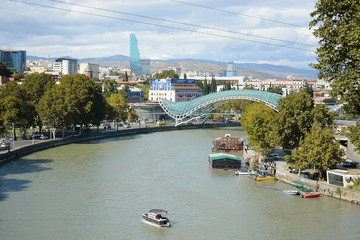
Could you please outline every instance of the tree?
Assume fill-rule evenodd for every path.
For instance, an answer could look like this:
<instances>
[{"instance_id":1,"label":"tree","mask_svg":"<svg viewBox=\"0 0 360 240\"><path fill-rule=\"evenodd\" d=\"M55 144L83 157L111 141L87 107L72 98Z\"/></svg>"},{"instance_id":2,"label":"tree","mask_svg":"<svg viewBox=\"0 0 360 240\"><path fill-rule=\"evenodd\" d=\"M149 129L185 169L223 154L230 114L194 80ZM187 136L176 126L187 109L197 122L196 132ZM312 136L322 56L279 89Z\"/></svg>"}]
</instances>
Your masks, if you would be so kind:
<instances>
[{"instance_id":1,"label":"tree","mask_svg":"<svg viewBox=\"0 0 360 240\"><path fill-rule=\"evenodd\" d=\"M330 112L328 108L325 107L327 106L320 104L322 105L316 105L313 109L311 114L312 114L314 124L319 124L322 128L329 127L331 128L336 126L335 122L334 122L337 115L335 112Z\"/></svg>"},{"instance_id":2,"label":"tree","mask_svg":"<svg viewBox=\"0 0 360 240\"><path fill-rule=\"evenodd\" d=\"M211 81L210 88L210 92L215 93L213 92L217 92L217 86L216 81L214 77L213 76Z\"/></svg>"},{"instance_id":3,"label":"tree","mask_svg":"<svg viewBox=\"0 0 360 240\"><path fill-rule=\"evenodd\" d=\"M187 79L187 76L185 72L184 75L184 79Z\"/></svg>"},{"instance_id":4,"label":"tree","mask_svg":"<svg viewBox=\"0 0 360 240\"><path fill-rule=\"evenodd\" d=\"M130 88L128 83L126 83L123 88L119 91L119 94L122 95L125 100L128 100L129 99L128 94L130 92Z\"/></svg>"},{"instance_id":5,"label":"tree","mask_svg":"<svg viewBox=\"0 0 360 240\"><path fill-rule=\"evenodd\" d=\"M203 95L205 95L209 94L209 88L207 82L207 80L205 79L203 84L203 88L202 89Z\"/></svg>"},{"instance_id":6,"label":"tree","mask_svg":"<svg viewBox=\"0 0 360 240\"><path fill-rule=\"evenodd\" d=\"M113 79L106 79L104 80L103 81L103 92L104 94L107 98L111 96L112 94L117 93L118 93L116 81Z\"/></svg>"},{"instance_id":7,"label":"tree","mask_svg":"<svg viewBox=\"0 0 360 240\"><path fill-rule=\"evenodd\" d=\"M175 70L164 70L160 73L157 73L153 76L157 79L164 79L168 78L175 79L179 79L179 77L176 73Z\"/></svg>"},{"instance_id":8,"label":"tree","mask_svg":"<svg viewBox=\"0 0 360 240\"><path fill-rule=\"evenodd\" d=\"M270 86L267 90L267 92L270 92L282 95L282 93L283 95L282 88L278 86L272 87Z\"/></svg>"},{"instance_id":9,"label":"tree","mask_svg":"<svg viewBox=\"0 0 360 240\"><path fill-rule=\"evenodd\" d=\"M128 74L126 70L125 75L125 81L128 82Z\"/></svg>"},{"instance_id":10,"label":"tree","mask_svg":"<svg viewBox=\"0 0 360 240\"><path fill-rule=\"evenodd\" d=\"M40 133L41 131L42 123L41 123L39 115L36 110L36 108L40 100L45 93L47 91L52 88L55 84L55 80L49 75L44 73L36 73L28 75L27 75L22 85L21 85L27 97L28 105L29 109L28 110L29 114L28 115L28 121L30 124L34 124L34 123L40 127Z\"/></svg>"},{"instance_id":11,"label":"tree","mask_svg":"<svg viewBox=\"0 0 360 240\"><path fill-rule=\"evenodd\" d=\"M347 112L359 116L360 114L360 87L359 83L360 75L360 57L359 53L360 45L360 19L359 15L360 9L360 0L318 0L315 11L311 13L312 20L309 24L310 28L314 30L314 36L319 39L319 46L316 51L317 55L317 63L311 66L319 70L319 79L324 79L331 82L331 95L335 98L340 97L340 101L346 103L344 107ZM352 132L350 138L356 139L360 139L360 132L353 128L354 132ZM360 150L360 142L355 145Z\"/></svg>"},{"instance_id":12,"label":"tree","mask_svg":"<svg viewBox=\"0 0 360 240\"><path fill-rule=\"evenodd\" d=\"M101 110L106 108L104 99L95 81L91 79L87 76L83 74L76 74L74 75L66 75L62 77L60 85L62 85L66 88L65 102L68 108L68 114L74 125L86 126L91 123L96 125L100 122L99 119L104 119L105 115L105 110Z\"/></svg>"},{"instance_id":13,"label":"tree","mask_svg":"<svg viewBox=\"0 0 360 240\"><path fill-rule=\"evenodd\" d=\"M125 99L122 95L118 94L113 94L107 99L107 103L113 108L114 112L114 118L118 118L123 122L127 120L128 116L129 109L129 105L126 103Z\"/></svg>"},{"instance_id":14,"label":"tree","mask_svg":"<svg viewBox=\"0 0 360 240\"><path fill-rule=\"evenodd\" d=\"M297 168L302 170L311 168L318 169L321 175L326 168L334 168L338 164L343 161L341 157L344 153L339 146L340 144L335 141L331 129L327 127L323 128L320 124L315 123L312 128L309 134L306 135L305 139L301 141L299 149L295 150L292 156L292 160L294 161L294 164Z\"/></svg>"},{"instance_id":15,"label":"tree","mask_svg":"<svg viewBox=\"0 0 360 240\"><path fill-rule=\"evenodd\" d=\"M25 95L18 84L14 81L10 81L5 84L5 86L0 88L0 122L4 125L0 128L4 129L8 128L8 124L23 123L26 118L27 113L27 105L25 99ZM15 136L15 130L14 133Z\"/></svg>"},{"instance_id":16,"label":"tree","mask_svg":"<svg viewBox=\"0 0 360 240\"><path fill-rule=\"evenodd\" d=\"M73 122L70 115L70 106L68 106L66 100L66 96L68 91L64 85L58 84L60 85L54 85L50 90L46 91L40 100L38 105L36 106L36 110L42 122L43 123L51 127L53 135L55 139L55 133L56 129L61 129L65 130L65 127Z\"/></svg>"},{"instance_id":17,"label":"tree","mask_svg":"<svg viewBox=\"0 0 360 240\"><path fill-rule=\"evenodd\" d=\"M275 126L274 128L277 133L278 137L279 145L286 149L291 148L298 148L300 140L304 138L305 134L310 131L313 121L312 112L314 105L312 98L304 92L300 92L296 94L291 94L284 98L279 100L278 104L278 108L279 112L277 116L277 120L278 121L274 122Z\"/></svg>"},{"instance_id":18,"label":"tree","mask_svg":"<svg viewBox=\"0 0 360 240\"><path fill-rule=\"evenodd\" d=\"M311 96L312 97L314 97L314 92L312 86L313 85L309 85L306 81L304 88L304 92L305 92Z\"/></svg>"},{"instance_id":19,"label":"tree","mask_svg":"<svg viewBox=\"0 0 360 240\"><path fill-rule=\"evenodd\" d=\"M6 63L0 62L0 76L9 77L10 77L12 73L8 67L7 67Z\"/></svg>"},{"instance_id":20,"label":"tree","mask_svg":"<svg viewBox=\"0 0 360 240\"><path fill-rule=\"evenodd\" d=\"M130 123L134 123L139 117L136 112L134 108L130 108L129 114L128 116L128 120Z\"/></svg>"},{"instance_id":21,"label":"tree","mask_svg":"<svg viewBox=\"0 0 360 240\"><path fill-rule=\"evenodd\" d=\"M353 143L355 147L356 145L355 149L359 154L360 152L360 122L357 122L356 126L351 127L351 133L348 137L350 138L352 145Z\"/></svg>"},{"instance_id":22,"label":"tree","mask_svg":"<svg viewBox=\"0 0 360 240\"><path fill-rule=\"evenodd\" d=\"M257 152L261 152L267 154L273 149L272 141L270 132L272 128L274 119L276 118L276 114L273 110L262 103L254 103L245 108L245 112L242 114L242 118L241 123L248 136L249 141Z\"/></svg>"}]
</instances>

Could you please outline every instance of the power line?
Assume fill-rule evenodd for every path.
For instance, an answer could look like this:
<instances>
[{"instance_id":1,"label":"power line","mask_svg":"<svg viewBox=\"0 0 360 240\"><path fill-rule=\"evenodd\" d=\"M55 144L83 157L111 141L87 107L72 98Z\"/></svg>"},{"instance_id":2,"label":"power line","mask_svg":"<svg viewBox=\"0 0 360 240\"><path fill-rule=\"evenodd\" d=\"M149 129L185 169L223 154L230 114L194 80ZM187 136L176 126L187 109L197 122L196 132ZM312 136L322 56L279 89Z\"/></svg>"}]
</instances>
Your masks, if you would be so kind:
<instances>
[{"instance_id":1,"label":"power line","mask_svg":"<svg viewBox=\"0 0 360 240\"><path fill-rule=\"evenodd\" d=\"M305 46L316 47L316 46L309 44L295 42L286 40L268 37L256 35L252 34L244 33L216 28L204 26L188 23L181 22L170 20L153 17L146 16L142 15L129 13L121 11L107 9L96 7L79 4L74 3L70 3L57 0L48 0L50 1L69 5L73 6L77 6L86 8L104 11L115 13L119 13L122 14L127 15L144 18L160 21L173 23L185 25L193 27L196 27L209 29L223 32L227 33L231 33L240 35L244 35L252 37L262 38L264 39L278 41L288 43L296 44Z\"/></svg>"},{"instance_id":2,"label":"power line","mask_svg":"<svg viewBox=\"0 0 360 240\"><path fill-rule=\"evenodd\" d=\"M277 23L293 26L299 27L303 27L303 26L295 24L285 22L271 19L260 17L244 14L230 11L216 8L209 7L192 3L180 1L178 0L168 0L170 1L179 3L192 6L208 9L216 11L218 11L233 14L247 17L262 20Z\"/></svg>"},{"instance_id":3,"label":"power line","mask_svg":"<svg viewBox=\"0 0 360 240\"><path fill-rule=\"evenodd\" d=\"M54 9L63 11L72 12L88 15L106 18L124 21L143 24L148 25L166 28L184 31L196 33L213 36L225 38L238 40L251 42L280 47L294 49L303 51L314 52L313 50L296 47L288 46L284 45L265 42L254 40L242 39L242 38L227 36L219 34L205 32L176 27L169 26L151 23L134 20L132 20L121 18L108 16L99 14L80 11L50 6L39 4L29 2L25 2L16 0L10 0L8 1L14 2L35 6L42 7L50 9Z\"/></svg>"}]
</instances>

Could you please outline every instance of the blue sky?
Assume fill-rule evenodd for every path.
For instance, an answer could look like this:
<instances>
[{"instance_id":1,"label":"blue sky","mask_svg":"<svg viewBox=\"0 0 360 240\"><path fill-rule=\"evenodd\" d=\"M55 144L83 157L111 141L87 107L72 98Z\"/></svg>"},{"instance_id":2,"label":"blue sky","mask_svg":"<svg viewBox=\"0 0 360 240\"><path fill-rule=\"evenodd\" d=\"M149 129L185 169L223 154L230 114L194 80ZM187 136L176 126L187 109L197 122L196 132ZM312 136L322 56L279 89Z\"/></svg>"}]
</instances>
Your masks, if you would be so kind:
<instances>
[{"instance_id":1,"label":"blue sky","mask_svg":"<svg viewBox=\"0 0 360 240\"><path fill-rule=\"evenodd\" d=\"M59 0L73 5L65 4L48 0L18 0L44 5L52 8L47 8L6 0L0 0L1 5L0 14L0 48L25 49L28 55L47 57L71 56L77 58L102 57L120 54L129 56L129 37L131 33L136 34L139 44L139 48L142 58L159 59L171 59L188 58L227 61L232 60L239 63L266 63L290 66L300 68L308 68L308 64L316 62L316 56L314 52L317 42L309 29L308 24L311 19L310 14L314 9L315 0L290 1L286 0L226 0L222 1L214 0L180 0L184 2L233 12L238 14L197 7L172 0L109 0L105 1L95 0ZM243 16L243 14L293 24L298 26L289 25ZM167 22L158 20L122 14L114 11L168 20ZM143 24L135 21L167 26L165 27ZM168 22L172 21L196 25L192 26ZM85 5L93 8L78 7L73 4ZM274 38L290 42L283 42L267 39ZM243 34L257 35L263 38L251 37ZM301 50L282 47L284 46L305 49ZM68 9L69 11L64 11L51 7ZM172 28L178 28L190 30L186 31ZM94 9L94 7L108 10ZM75 11L89 13L84 14ZM277 46L267 44L284 45ZM308 44L301 45L295 43Z\"/></svg>"}]
</instances>

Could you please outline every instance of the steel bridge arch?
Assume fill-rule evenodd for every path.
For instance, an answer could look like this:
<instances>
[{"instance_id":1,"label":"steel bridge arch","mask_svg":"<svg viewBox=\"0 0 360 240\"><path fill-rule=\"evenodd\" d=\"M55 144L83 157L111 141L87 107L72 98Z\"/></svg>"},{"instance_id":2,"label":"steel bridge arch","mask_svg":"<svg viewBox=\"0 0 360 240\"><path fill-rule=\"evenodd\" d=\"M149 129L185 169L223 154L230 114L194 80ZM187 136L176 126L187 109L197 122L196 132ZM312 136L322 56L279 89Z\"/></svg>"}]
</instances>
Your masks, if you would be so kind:
<instances>
[{"instance_id":1,"label":"steel bridge arch","mask_svg":"<svg viewBox=\"0 0 360 240\"><path fill-rule=\"evenodd\" d=\"M256 102L264 102L268 106L278 112L277 108L279 99L285 98L284 96L277 94L268 92L253 90L232 90L230 91L224 91L206 95L187 102L175 102L169 101L163 98L159 100L160 105L165 112L171 117L175 120L175 126L185 123L193 119L198 118L204 118L204 122L206 120L207 116L211 111L213 109L224 102L234 100L240 99L249 100Z\"/></svg>"}]
</instances>

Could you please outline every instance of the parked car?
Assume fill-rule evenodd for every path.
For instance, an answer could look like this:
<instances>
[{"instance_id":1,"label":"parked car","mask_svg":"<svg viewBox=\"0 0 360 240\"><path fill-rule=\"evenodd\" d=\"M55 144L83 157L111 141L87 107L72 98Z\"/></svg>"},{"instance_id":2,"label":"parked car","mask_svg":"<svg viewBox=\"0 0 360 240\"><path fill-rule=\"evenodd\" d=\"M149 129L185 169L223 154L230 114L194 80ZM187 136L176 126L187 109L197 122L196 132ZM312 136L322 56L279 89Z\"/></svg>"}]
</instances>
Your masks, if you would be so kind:
<instances>
[{"instance_id":1,"label":"parked car","mask_svg":"<svg viewBox=\"0 0 360 240\"><path fill-rule=\"evenodd\" d=\"M351 162L345 161L342 166L346 168L352 168L353 166Z\"/></svg>"},{"instance_id":2,"label":"parked car","mask_svg":"<svg viewBox=\"0 0 360 240\"><path fill-rule=\"evenodd\" d=\"M1 140L0 143L0 147L2 148L6 148L7 146L7 144L5 140Z\"/></svg>"},{"instance_id":3,"label":"parked car","mask_svg":"<svg viewBox=\"0 0 360 240\"><path fill-rule=\"evenodd\" d=\"M10 137L9 140L9 141L13 141L18 139L17 138L16 136L14 140L14 137Z\"/></svg>"},{"instance_id":4,"label":"parked car","mask_svg":"<svg viewBox=\"0 0 360 240\"><path fill-rule=\"evenodd\" d=\"M132 127L128 124L124 125L125 128L130 128Z\"/></svg>"},{"instance_id":5,"label":"parked car","mask_svg":"<svg viewBox=\"0 0 360 240\"><path fill-rule=\"evenodd\" d=\"M49 139L49 137L43 134L41 134L40 139L43 140Z\"/></svg>"},{"instance_id":6,"label":"parked car","mask_svg":"<svg viewBox=\"0 0 360 240\"><path fill-rule=\"evenodd\" d=\"M31 131L30 134L33 135L38 134L38 131Z\"/></svg>"}]
</instances>

